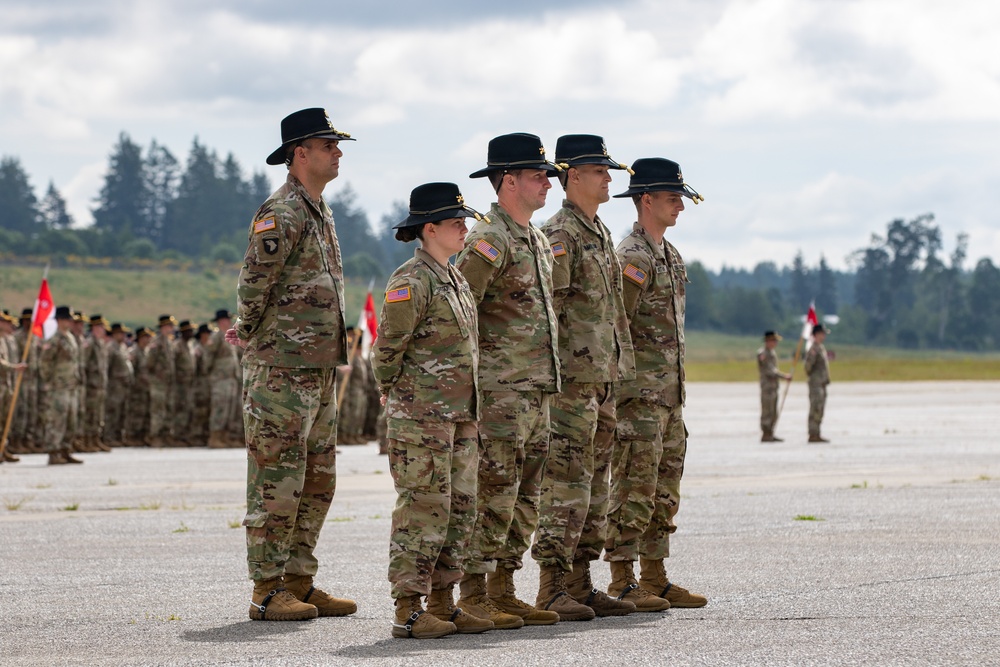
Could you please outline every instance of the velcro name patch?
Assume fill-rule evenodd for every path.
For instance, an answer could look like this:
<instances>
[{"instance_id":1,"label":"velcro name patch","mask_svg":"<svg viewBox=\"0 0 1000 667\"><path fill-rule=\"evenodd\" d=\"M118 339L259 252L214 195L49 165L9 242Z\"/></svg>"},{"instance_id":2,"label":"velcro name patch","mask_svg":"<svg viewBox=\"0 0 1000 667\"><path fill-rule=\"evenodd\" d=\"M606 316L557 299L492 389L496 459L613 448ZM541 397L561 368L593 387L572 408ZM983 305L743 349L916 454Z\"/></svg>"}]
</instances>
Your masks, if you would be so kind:
<instances>
[{"instance_id":1,"label":"velcro name patch","mask_svg":"<svg viewBox=\"0 0 1000 667\"><path fill-rule=\"evenodd\" d=\"M257 234L270 230L276 229L276 223L274 218L268 218L254 222L254 233Z\"/></svg>"},{"instance_id":2,"label":"velcro name patch","mask_svg":"<svg viewBox=\"0 0 1000 667\"><path fill-rule=\"evenodd\" d=\"M396 303L411 300L411 292L409 286L407 286L387 291L385 297L385 303Z\"/></svg>"},{"instance_id":3,"label":"velcro name patch","mask_svg":"<svg viewBox=\"0 0 1000 667\"><path fill-rule=\"evenodd\" d=\"M551 250L554 257L558 257L568 254L562 241L551 244Z\"/></svg>"},{"instance_id":4,"label":"velcro name patch","mask_svg":"<svg viewBox=\"0 0 1000 667\"><path fill-rule=\"evenodd\" d=\"M624 277L639 285L643 285L647 278L646 272L631 264L627 264L623 271Z\"/></svg>"},{"instance_id":5,"label":"velcro name patch","mask_svg":"<svg viewBox=\"0 0 1000 667\"><path fill-rule=\"evenodd\" d=\"M481 239L473 245L473 249L486 259L492 263L496 261L499 258L500 254L499 250L486 241Z\"/></svg>"}]
</instances>

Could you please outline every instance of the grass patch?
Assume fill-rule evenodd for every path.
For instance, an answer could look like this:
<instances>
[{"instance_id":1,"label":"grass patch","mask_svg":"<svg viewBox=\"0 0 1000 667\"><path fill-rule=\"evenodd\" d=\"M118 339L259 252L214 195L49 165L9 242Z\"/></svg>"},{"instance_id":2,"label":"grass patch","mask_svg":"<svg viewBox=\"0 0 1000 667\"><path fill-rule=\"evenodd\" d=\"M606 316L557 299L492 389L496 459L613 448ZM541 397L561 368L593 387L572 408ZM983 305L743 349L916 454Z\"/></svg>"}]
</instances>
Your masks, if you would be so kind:
<instances>
[{"instance_id":1,"label":"grass patch","mask_svg":"<svg viewBox=\"0 0 1000 667\"><path fill-rule=\"evenodd\" d=\"M28 502L33 499L33 496L26 496L21 498L16 499L4 498L3 503L7 510L12 511L16 511L20 509Z\"/></svg>"},{"instance_id":2,"label":"grass patch","mask_svg":"<svg viewBox=\"0 0 1000 667\"><path fill-rule=\"evenodd\" d=\"M79 508L79 504L80 503L76 502L75 503L71 503L67 505L62 508L62 511L77 511Z\"/></svg>"},{"instance_id":3,"label":"grass patch","mask_svg":"<svg viewBox=\"0 0 1000 667\"><path fill-rule=\"evenodd\" d=\"M184 524L184 522L181 522L179 527L173 530L172 533L185 533L190 532L191 529Z\"/></svg>"},{"instance_id":4,"label":"grass patch","mask_svg":"<svg viewBox=\"0 0 1000 667\"><path fill-rule=\"evenodd\" d=\"M116 486L118 483L118 481L112 478L109 478L107 482L107 486Z\"/></svg>"},{"instance_id":5,"label":"grass patch","mask_svg":"<svg viewBox=\"0 0 1000 667\"><path fill-rule=\"evenodd\" d=\"M332 518L328 518L327 521L334 522L350 522L355 519L352 517L334 517Z\"/></svg>"},{"instance_id":6,"label":"grass patch","mask_svg":"<svg viewBox=\"0 0 1000 667\"><path fill-rule=\"evenodd\" d=\"M242 521L238 519L234 520L231 520L227 522L228 527L231 529L236 529L241 527L242 525Z\"/></svg>"},{"instance_id":7,"label":"grass patch","mask_svg":"<svg viewBox=\"0 0 1000 667\"><path fill-rule=\"evenodd\" d=\"M813 515L807 515L801 514L796 516L792 518L797 521L810 521L814 522L823 521L826 519Z\"/></svg>"},{"instance_id":8,"label":"grass patch","mask_svg":"<svg viewBox=\"0 0 1000 667\"><path fill-rule=\"evenodd\" d=\"M48 489L52 487L53 486L49 483L40 483L35 485L31 488L40 489Z\"/></svg>"},{"instance_id":9,"label":"grass patch","mask_svg":"<svg viewBox=\"0 0 1000 667\"><path fill-rule=\"evenodd\" d=\"M157 500L148 503L140 504L137 509L147 511L153 511L161 509L161 501Z\"/></svg>"}]
</instances>

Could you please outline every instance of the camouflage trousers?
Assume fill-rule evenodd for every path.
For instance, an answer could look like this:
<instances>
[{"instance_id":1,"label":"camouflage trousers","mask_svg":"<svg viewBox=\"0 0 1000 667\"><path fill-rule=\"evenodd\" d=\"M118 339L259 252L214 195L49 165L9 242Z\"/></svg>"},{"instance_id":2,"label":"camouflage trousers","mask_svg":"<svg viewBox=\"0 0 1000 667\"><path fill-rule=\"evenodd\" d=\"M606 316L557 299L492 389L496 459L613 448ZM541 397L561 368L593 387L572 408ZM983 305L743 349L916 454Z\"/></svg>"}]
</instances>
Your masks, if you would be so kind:
<instances>
[{"instance_id":1,"label":"camouflage trousers","mask_svg":"<svg viewBox=\"0 0 1000 667\"><path fill-rule=\"evenodd\" d=\"M173 386L172 430L176 438L186 441L190 440L193 408L193 378L178 376Z\"/></svg>"},{"instance_id":2,"label":"camouflage trousers","mask_svg":"<svg viewBox=\"0 0 1000 667\"><path fill-rule=\"evenodd\" d=\"M54 389L46 391L44 416L42 425L47 452L59 451L70 447L73 434L72 427L75 422L78 404L78 393L76 389Z\"/></svg>"},{"instance_id":3,"label":"camouflage trousers","mask_svg":"<svg viewBox=\"0 0 1000 667\"><path fill-rule=\"evenodd\" d=\"M611 464L611 491L605 561L635 561L640 557L658 560L669 557L669 536L676 531L674 518L679 508L681 478L683 474L687 442L687 433L680 406L670 408L635 399L624 400L617 408L617 429Z\"/></svg>"},{"instance_id":4,"label":"camouflage trousers","mask_svg":"<svg viewBox=\"0 0 1000 667\"><path fill-rule=\"evenodd\" d=\"M464 560L476 519L476 498L478 449L476 422L428 422L389 418L387 426L389 464L397 495L397 501L392 514L388 574L393 598L422 595L451 586L462 577Z\"/></svg>"},{"instance_id":5,"label":"camouflage trousers","mask_svg":"<svg viewBox=\"0 0 1000 667\"><path fill-rule=\"evenodd\" d=\"M498 564L505 569L519 569L523 566L522 557L529 549L532 535L537 527L541 484L549 446L549 394L537 390L530 392L500 391L482 391L480 410L477 520L465 571L471 573L494 572Z\"/></svg>"},{"instance_id":6,"label":"camouflage trousers","mask_svg":"<svg viewBox=\"0 0 1000 667\"><path fill-rule=\"evenodd\" d=\"M264 580L288 574L315 576L319 565L313 551L334 496L336 484L336 433L337 419L334 369L286 368L253 365L247 368L244 414L248 453L246 533L249 576L254 580Z\"/></svg>"},{"instance_id":7,"label":"camouflage trousers","mask_svg":"<svg viewBox=\"0 0 1000 667\"><path fill-rule=\"evenodd\" d=\"M85 436L102 438L104 434L104 430L106 414L106 402L107 390L99 387L87 387L85 395L84 427L83 432Z\"/></svg>"},{"instance_id":8,"label":"camouflage trousers","mask_svg":"<svg viewBox=\"0 0 1000 667\"><path fill-rule=\"evenodd\" d=\"M169 436L171 431L171 385L153 379L149 389L149 436L152 438Z\"/></svg>"},{"instance_id":9,"label":"camouflage trousers","mask_svg":"<svg viewBox=\"0 0 1000 667\"><path fill-rule=\"evenodd\" d=\"M70 439L75 439L84 435L86 408L86 398L87 388L84 386L79 386L74 390L76 404L69 429Z\"/></svg>"},{"instance_id":10,"label":"camouflage trousers","mask_svg":"<svg viewBox=\"0 0 1000 667\"><path fill-rule=\"evenodd\" d=\"M108 444L121 443L124 437L125 425L130 388L126 381L109 381L105 405L105 417L104 434L105 440Z\"/></svg>"},{"instance_id":11,"label":"camouflage trousers","mask_svg":"<svg viewBox=\"0 0 1000 667\"><path fill-rule=\"evenodd\" d=\"M772 434L777 420L779 386L777 382L771 383L761 384L761 414L760 425L761 429L764 434Z\"/></svg>"},{"instance_id":12,"label":"camouflage trousers","mask_svg":"<svg viewBox=\"0 0 1000 667\"><path fill-rule=\"evenodd\" d=\"M824 415L827 392L826 385L809 383L809 403L810 405L808 417L808 434L811 436L819 436L821 424Z\"/></svg>"},{"instance_id":13,"label":"camouflage trousers","mask_svg":"<svg viewBox=\"0 0 1000 667\"><path fill-rule=\"evenodd\" d=\"M192 385L192 410L190 428L190 440L192 444L204 445L209 437L209 424L211 405L211 387L207 377L201 376L195 379Z\"/></svg>"},{"instance_id":14,"label":"camouflage trousers","mask_svg":"<svg viewBox=\"0 0 1000 667\"><path fill-rule=\"evenodd\" d=\"M210 378L211 388L211 409L209 419L209 427L212 432L228 430L234 409L238 410L240 402L240 394L239 385L235 377ZM245 386L249 386L244 380Z\"/></svg>"},{"instance_id":15,"label":"camouflage trousers","mask_svg":"<svg viewBox=\"0 0 1000 667\"><path fill-rule=\"evenodd\" d=\"M11 440L33 443L38 439L37 429L36 425L38 420L37 379L36 375L26 370L23 376L22 382L15 409L15 416L12 428Z\"/></svg>"},{"instance_id":16,"label":"camouflage trousers","mask_svg":"<svg viewBox=\"0 0 1000 667\"><path fill-rule=\"evenodd\" d=\"M128 400L126 412L126 438L133 444L142 442L149 433L149 409L150 401L148 388L137 385L134 389Z\"/></svg>"},{"instance_id":17,"label":"camouflage trousers","mask_svg":"<svg viewBox=\"0 0 1000 667\"><path fill-rule=\"evenodd\" d=\"M610 383L566 383L561 394L553 395L550 400L551 432L539 506L539 519L531 557L542 565L559 565L568 572L574 560L597 560L600 556L605 544L609 498L609 466L615 426L615 401L613 387Z\"/></svg>"}]
</instances>

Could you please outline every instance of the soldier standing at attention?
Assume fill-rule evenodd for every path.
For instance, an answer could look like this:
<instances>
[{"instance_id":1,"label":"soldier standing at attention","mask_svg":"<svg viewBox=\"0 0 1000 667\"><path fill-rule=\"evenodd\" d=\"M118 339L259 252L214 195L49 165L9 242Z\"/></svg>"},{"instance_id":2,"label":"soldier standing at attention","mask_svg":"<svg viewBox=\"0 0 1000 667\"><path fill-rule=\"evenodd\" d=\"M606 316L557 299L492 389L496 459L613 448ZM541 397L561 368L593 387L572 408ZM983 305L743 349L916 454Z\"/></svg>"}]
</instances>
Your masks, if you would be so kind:
<instances>
[{"instance_id":1,"label":"soldier standing at attention","mask_svg":"<svg viewBox=\"0 0 1000 667\"><path fill-rule=\"evenodd\" d=\"M21 388L15 412L15 421L12 440L19 444L22 453L41 451L37 426L38 420L38 371L40 339L32 342L27 361L27 368L23 373ZM19 326L15 336L20 350L23 350L32 334L32 325L33 309L24 308L20 317Z\"/></svg>"},{"instance_id":2,"label":"soldier standing at attention","mask_svg":"<svg viewBox=\"0 0 1000 667\"><path fill-rule=\"evenodd\" d=\"M782 442L783 440L774 435L774 427L777 420L779 385L779 379L790 381L793 376L781 372L778 367L778 358L775 350L782 337L774 331L767 331L764 335L764 346L757 351L757 358L761 391L761 425L762 435L761 442Z\"/></svg>"},{"instance_id":3,"label":"soldier standing at attention","mask_svg":"<svg viewBox=\"0 0 1000 667\"><path fill-rule=\"evenodd\" d=\"M821 436L820 427L824 414L827 395L827 387L830 383L828 360L827 352L823 344L828 330L821 324L816 324L813 328L813 343L806 354L804 365L808 379L810 408L808 418L808 441L812 443L825 443L830 441Z\"/></svg>"},{"instance_id":4,"label":"soldier standing at attention","mask_svg":"<svg viewBox=\"0 0 1000 667\"><path fill-rule=\"evenodd\" d=\"M609 494L609 466L615 426L614 382L634 377L634 359L621 293L621 270L609 231L597 215L599 205L609 200L610 168L626 169L609 158L602 137L591 135L566 135L557 139L556 164L565 170L558 176L566 194L561 208L542 228L548 238L554 260L553 277L555 311L559 319L558 349L563 376L562 393L553 397L550 408L551 430L549 455L543 479L538 528L531 554L542 568L538 606L550 605L553 599L566 593L598 616L626 615L636 610L634 603L610 597L592 585L589 562L600 558L605 543ZM565 579L554 579L552 570L561 570Z\"/></svg>"},{"instance_id":5,"label":"soldier standing at attention","mask_svg":"<svg viewBox=\"0 0 1000 667\"><path fill-rule=\"evenodd\" d=\"M81 381L75 390L75 399L70 418L69 433L68 437L71 448L79 452L84 451L83 443L84 427L86 411L86 386L84 381L85 373L86 350L89 344L86 334L87 315L80 311L73 311L72 316L72 323L69 331L77 343L79 352L78 357Z\"/></svg>"},{"instance_id":6,"label":"soldier standing at attention","mask_svg":"<svg viewBox=\"0 0 1000 667\"><path fill-rule=\"evenodd\" d=\"M159 448L170 445L171 409L172 392L175 379L174 356L174 332L177 321L172 315L161 315L158 324L159 333L154 338L147 351L147 371L150 377L149 392L149 435L147 443L150 447Z\"/></svg>"},{"instance_id":7,"label":"soldier standing at attention","mask_svg":"<svg viewBox=\"0 0 1000 667\"><path fill-rule=\"evenodd\" d=\"M335 598L312 585L319 564L313 552L334 495L336 479L336 443L337 413L335 367L346 362L342 259L330 208L321 196L326 185L338 176L342 152L338 143L352 137L335 129L323 108L311 108L292 113L281 121L282 144L266 160L269 165L286 164L288 171L287 181L260 206L250 226L248 247L238 281L238 313L234 327L225 332L227 342L244 346L244 418L248 458L246 534L249 575L254 584L249 614L252 620L295 620L352 614L358 609L352 600Z\"/></svg>"},{"instance_id":8,"label":"soldier standing at attention","mask_svg":"<svg viewBox=\"0 0 1000 667\"><path fill-rule=\"evenodd\" d=\"M393 512L389 554L389 577L396 609L391 635L400 638L432 638L454 633L480 633L494 628L492 621L455 608L453 588L462 576L462 567L476 519L478 384L478 344L476 306L469 286L459 271L450 265L449 258L463 249L467 230L464 218L478 215L466 206L457 186L451 183L428 183L412 190L408 217L395 226L397 241L421 240L413 258L397 269L389 279L374 348L373 364L381 395L386 397L389 464L398 498ZM420 597L427 596L426 613Z\"/></svg>"},{"instance_id":9,"label":"soldier standing at attention","mask_svg":"<svg viewBox=\"0 0 1000 667\"><path fill-rule=\"evenodd\" d=\"M239 406L241 389L237 381L239 366L236 347L228 342L225 335L231 325L231 315L227 309L219 309L213 320L217 328L211 333L203 349L202 364L210 386L209 440L207 445L211 448L223 448L228 446L227 433L230 416L235 408Z\"/></svg>"},{"instance_id":10,"label":"soldier standing at attention","mask_svg":"<svg viewBox=\"0 0 1000 667\"><path fill-rule=\"evenodd\" d=\"M617 435L612 458L612 491L605 559L611 563L612 579L608 593L634 602L641 611L659 611L669 607L703 607L707 600L667 581L663 560L669 555L669 537L676 529L673 519L679 506L680 488L688 438L682 412L685 400L684 339L686 268L678 250L663 237L666 229L675 226L686 196L696 203L703 198L684 183L679 165L662 157L636 160L628 190L616 197L631 197L636 207L638 223L617 248L623 282L623 295L635 357L635 379L621 382L617 402ZM637 583L633 563L639 558L642 576Z\"/></svg>"},{"instance_id":11,"label":"soldier standing at attention","mask_svg":"<svg viewBox=\"0 0 1000 667\"><path fill-rule=\"evenodd\" d=\"M79 358L79 348L71 330L73 317L68 306L57 306L55 313L57 332L43 346L40 362L40 375L46 398L43 425L50 465L84 462L72 456L70 442L70 426L82 379Z\"/></svg>"},{"instance_id":12,"label":"soldier standing at attention","mask_svg":"<svg viewBox=\"0 0 1000 667\"><path fill-rule=\"evenodd\" d=\"M212 326L202 323L197 329L196 336L192 346L194 361L195 375L192 388L193 400L191 431L191 443L201 445L207 443L209 436L209 422L211 406L211 387L207 367L207 348L213 332Z\"/></svg>"},{"instance_id":13,"label":"soldier standing at attention","mask_svg":"<svg viewBox=\"0 0 1000 667\"><path fill-rule=\"evenodd\" d=\"M180 338L174 342L174 367L175 371L173 387L173 408L172 413L173 431L176 444L190 446L192 413L194 366L194 360L191 346L195 331L194 325L188 320L184 320L179 323Z\"/></svg>"},{"instance_id":14,"label":"soldier standing at attention","mask_svg":"<svg viewBox=\"0 0 1000 667\"><path fill-rule=\"evenodd\" d=\"M89 320L90 330L90 339L84 351L85 404L84 450L94 452L112 450L104 441L107 391L109 378L109 355L107 334L110 324L100 315L92 315Z\"/></svg>"},{"instance_id":15,"label":"soldier standing at attention","mask_svg":"<svg viewBox=\"0 0 1000 667\"><path fill-rule=\"evenodd\" d=\"M151 380L148 368L148 351L153 335L152 331L146 327L139 327L135 333L135 343L130 351L130 362L134 372L133 390L129 398L126 425L127 436L125 445L132 446L142 446L146 444L149 433L150 386Z\"/></svg>"},{"instance_id":16,"label":"soldier standing at attention","mask_svg":"<svg viewBox=\"0 0 1000 667\"><path fill-rule=\"evenodd\" d=\"M14 327L17 322L5 309L0 315L0 435L2 435L8 417L10 402L13 398L16 374L19 370L24 371L28 365L20 362L19 347L14 335ZM8 434L8 442L3 451L3 456L0 462L16 462L21 460L11 452L9 446L14 437L14 432L12 428Z\"/></svg>"},{"instance_id":17,"label":"soldier standing at attention","mask_svg":"<svg viewBox=\"0 0 1000 667\"><path fill-rule=\"evenodd\" d=\"M478 304L480 361L479 369L482 394L479 425L478 518L461 585L460 606L471 614L488 615L498 630L557 623L561 616L591 613L565 596L555 600L546 612L517 599L513 573L524 566L522 560L537 524L540 487L549 445L549 397L561 388L557 353L557 322L553 308L551 255L546 237L530 222L531 215L544 205L556 167L545 159L541 140L533 134L517 133L497 137L489 142L487 167L472 174L471 178L487 177L498 198L488 215L475 225L457 262Z\"/></svg>"},{"instance_id":18,"label":"soldier standing at attention","mask_svg":"<svg viewBox=\"0 0 1000 667\"><path fill-rule=\"evenodd\" d=\"M124 440L125 418L129 397L132 393L133 371L125 342L125 338L129 330L120 323L112 323L110 337L108 344L108 382L105 418L104 440L111 447L122 445Z\"/></svg>"}]
</instances>

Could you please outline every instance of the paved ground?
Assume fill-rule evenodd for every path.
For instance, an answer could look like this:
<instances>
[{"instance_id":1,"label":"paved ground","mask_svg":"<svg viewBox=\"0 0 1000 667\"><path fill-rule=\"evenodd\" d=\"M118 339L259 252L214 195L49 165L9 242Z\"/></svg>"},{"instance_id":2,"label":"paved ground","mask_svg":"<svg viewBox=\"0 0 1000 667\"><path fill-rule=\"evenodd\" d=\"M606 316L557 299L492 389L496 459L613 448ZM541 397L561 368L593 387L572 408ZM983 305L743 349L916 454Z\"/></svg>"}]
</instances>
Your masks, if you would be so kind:
<instances>
[{"instance_id":1,"label":"paved ground","mask_svg":"<svg viewBox=\"0 0 1000 667\"><path fill-rule=\"evenodd\" d=\"M689 388L688 424L691 435L685 489L669 572L675 581L710 597L708 608L424 641L392 640L389 634L391 608L385 576L389 519L394 497L385 462L372 446L342 448L338 494L319 547L322 586L360 601L356 617L296 623L259 623L246 619L250 586L244 578L242 519L244 456L240 450L124 450L84 456L87 465L47 468L39 455L0 468L0 665L517 665L683 665L1000 664L1000 382L986 383L832 384L824 433L834 441L828 445L805 444L805 387L794 387L778 430L787 442L764 446L757 441L757 388L749 384L700 384ZM530 563L517 579L524 598L534 599L538 570ZM608 568L598 565L598 583L607 585Z\"/></svg>"}]
</instances>

